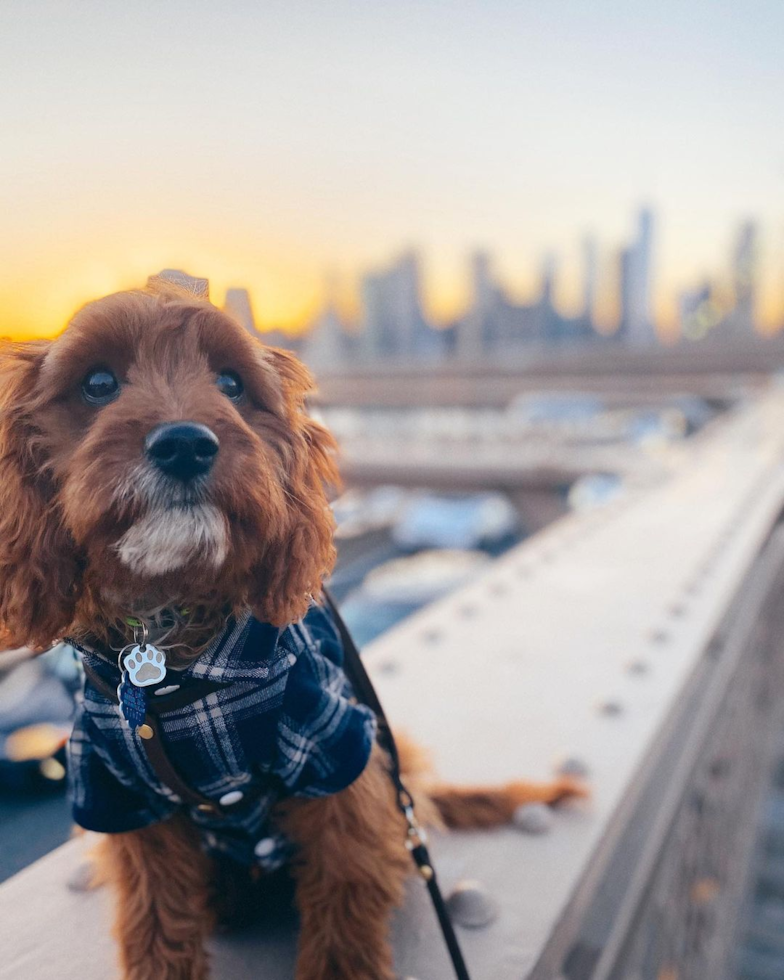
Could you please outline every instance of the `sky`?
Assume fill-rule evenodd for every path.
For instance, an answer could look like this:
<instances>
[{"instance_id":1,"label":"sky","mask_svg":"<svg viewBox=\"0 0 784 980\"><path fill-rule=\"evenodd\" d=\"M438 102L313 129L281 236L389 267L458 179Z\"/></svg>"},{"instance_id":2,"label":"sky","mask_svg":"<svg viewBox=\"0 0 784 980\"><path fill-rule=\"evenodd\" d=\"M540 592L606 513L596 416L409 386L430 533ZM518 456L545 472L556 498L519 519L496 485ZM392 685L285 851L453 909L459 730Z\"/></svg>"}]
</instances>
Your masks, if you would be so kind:
<instances>
[{"instance_id":1,"label":"sky","mask_svg":"<svg viewBox=\"0 0 784 980\"><path fill-rule=\"evenodd\" d=\"M0 5L2 148L0 155L0 335L23 337L56 333L78 305L105 292L142 284L150 273L169 266L207 277L218 304L227 286L249 287L258 323L297 331L320 308L328 276L336 280L341 308L356 313L358 276L412 246L421 253L429 314L444 322L466 303L468 256L477 246L491 251L499 276L514 298L533 298L544 254L559 257L558 302L567 313L579 304L581 240L592 234L602 250L602 317L612 322L611 290L616 250L632 235L635 210L646 202L656 212L655 271L657 317L664 330L673 328L677 292L708 276L727 276L732 237L740 221L752 217L761 227L762 323L767 329L784 321L784 4L779 0L613 0L393 0L289 0L188 2L30 0Z\"/></svg>"}]
</instances>

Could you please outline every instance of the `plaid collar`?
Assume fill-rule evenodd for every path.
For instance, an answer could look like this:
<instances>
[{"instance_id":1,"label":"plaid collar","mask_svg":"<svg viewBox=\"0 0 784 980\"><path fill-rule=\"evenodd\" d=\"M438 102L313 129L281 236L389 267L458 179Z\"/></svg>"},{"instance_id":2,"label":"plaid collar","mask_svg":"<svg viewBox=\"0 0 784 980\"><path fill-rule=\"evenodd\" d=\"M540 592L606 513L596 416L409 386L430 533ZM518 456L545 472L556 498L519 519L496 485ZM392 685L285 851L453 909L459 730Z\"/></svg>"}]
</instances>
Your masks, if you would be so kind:
<instances>
[{"instance_id":1,"label":"plaid collar","mask_svg":"<svg viewBox=\"0 0 784 980\"><path fill-rule=\"evenodd\" d=\"M245 680L270 679L290 666L289 653L297 656L301 649L299 644L294 650L289 634L295 629L291 626L284 630L255 620L248 610L236 618L232 617L221 632L209 645L198 658L183 671L181 676L210 680L223 683Z\"/></svg>"}]
</instances>

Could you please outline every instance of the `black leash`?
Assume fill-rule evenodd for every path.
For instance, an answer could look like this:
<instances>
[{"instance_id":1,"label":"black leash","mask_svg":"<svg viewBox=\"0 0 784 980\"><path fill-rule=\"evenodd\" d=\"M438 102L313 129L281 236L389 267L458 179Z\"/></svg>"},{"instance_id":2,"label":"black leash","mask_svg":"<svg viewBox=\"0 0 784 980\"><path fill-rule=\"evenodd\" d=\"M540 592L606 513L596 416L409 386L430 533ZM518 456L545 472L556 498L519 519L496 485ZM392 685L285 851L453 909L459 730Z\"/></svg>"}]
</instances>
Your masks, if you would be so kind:
<instances>
[{"instance_id":1,"label":"black leash","mask_svg":"<svg viewBox=\"0 0 784 980\"><path fill-rule=\"evenodd\" d=\"M407 821L408 831L406 845L428 890L458 980L471 980L446 905L438 883L434 866L426 846L426 836L415 815L413 799L402 781L399 756L392 730L371 680L364 666L358 649L334 601L325 589L324 596L339 632L344 651L344 670L358 698L375 713L378 723L378 741L389 755L390 763L389 774L395 789L397 804Z\"/></svg>"}]
</instances>

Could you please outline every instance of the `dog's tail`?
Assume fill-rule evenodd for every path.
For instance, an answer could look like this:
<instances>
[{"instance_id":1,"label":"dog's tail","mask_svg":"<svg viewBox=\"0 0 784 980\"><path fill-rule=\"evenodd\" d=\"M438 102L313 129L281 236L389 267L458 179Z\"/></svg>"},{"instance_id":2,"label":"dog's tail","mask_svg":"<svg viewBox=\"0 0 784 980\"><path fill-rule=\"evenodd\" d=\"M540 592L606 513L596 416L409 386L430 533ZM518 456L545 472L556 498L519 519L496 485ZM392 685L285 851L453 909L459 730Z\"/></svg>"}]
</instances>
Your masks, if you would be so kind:
<instances>
[{"instance_id":1,"label":"dog's tail","mask_svg":"<svg viewBox=\"0 0 784 980\"><path fill-rule=\"evenodd\" d=\"M510 822L517 808L523 804L534 803L555 804L574 799L587 798L589 793L585 783L572 777L562 776L543 782L514 781L497 786L457 786L440 782L432 779L426 753L407 738L396 733L396 738L403 777L415 798L421 819L426 823L440 825L456 829L479 829L499 826Z\"/></svg>"},{"instance_id":2,"label":"dog's tail","mask_svg":"<svg viewBox=\"0 0 784 980\"><path fill-rule=\"evenodd\" d=\"M559 777L546 782L515 781L495 787L468 787L437 785L428 788L428 795L446 827L460 829L480 829L502 825L510 822L517 808L524 804L536 802L554 804L571 799L587 797L588 791L584 784L570 777Z\"/></svg>"}]
</instances>

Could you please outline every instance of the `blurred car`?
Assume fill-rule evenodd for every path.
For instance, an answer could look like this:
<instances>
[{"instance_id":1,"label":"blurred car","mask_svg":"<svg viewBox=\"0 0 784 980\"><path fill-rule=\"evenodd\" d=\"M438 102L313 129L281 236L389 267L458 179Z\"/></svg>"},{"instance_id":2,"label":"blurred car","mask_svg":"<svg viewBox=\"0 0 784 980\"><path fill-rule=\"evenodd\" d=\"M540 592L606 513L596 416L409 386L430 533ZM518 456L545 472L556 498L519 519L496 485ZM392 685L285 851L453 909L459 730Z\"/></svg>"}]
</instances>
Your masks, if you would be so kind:
<instances>
[{"instance_id":1,"label":"blurred car","mask_svg":"<svg viewBox=\"0 0 784 980\"><path fill-rule=\"evenodd\" d=\"M360 587L350 594L341 606L341 613L360 648L427 604L445 595L474 578L491 559L485 552L470 550L448 549L423 551L417 554L393 559L375 568L366 575Z\"/></svg>"},{"instance_id":2,"label":"blurred car","mask_svg":"<svg viewBox=\"0 0 784 980\"><path fill-rule=\"evenodd\" d=\"M16 657L14 666L0 674L0 788L14 791L31 792L64 787L65 767L65 745L70 733L76 693L80 686L79 669L70 646L59 644L50 651L37 657L31 655Z\"/></svg>"},{"instance_id":3,"label":"blurred car","mask_svg":"<svg viewBox=\"0 0 784 980\"><path fill-rule=\"evenodd\" d=\"M423 493L410 500L399 519L392 528L392 541L401 548L408 551L430 548L499 550L513 541L519 529L519 518L516 510L504 494L486 493L456 496Z\"/></svg>"}]
</instances>

